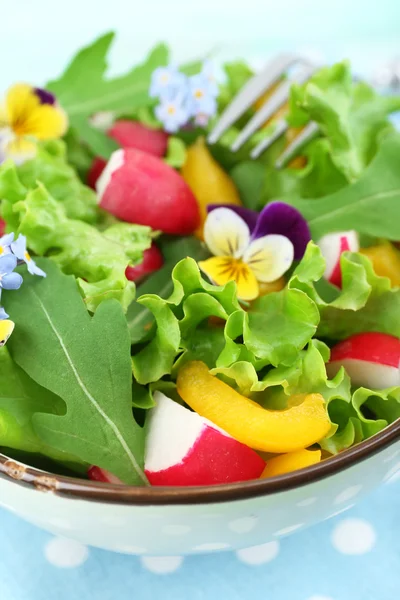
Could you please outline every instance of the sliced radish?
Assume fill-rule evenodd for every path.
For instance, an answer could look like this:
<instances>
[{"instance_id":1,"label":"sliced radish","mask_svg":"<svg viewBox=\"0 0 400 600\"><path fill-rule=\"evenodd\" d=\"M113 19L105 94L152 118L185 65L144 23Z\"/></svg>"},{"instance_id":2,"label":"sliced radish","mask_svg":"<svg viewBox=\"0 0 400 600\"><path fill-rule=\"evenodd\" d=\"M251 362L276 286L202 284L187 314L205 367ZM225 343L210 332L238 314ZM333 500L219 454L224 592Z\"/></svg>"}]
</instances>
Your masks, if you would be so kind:
<instances>
[{"instance_id":1,"label":"sliced radish","mask_svg":"<svg viewBox=\"0 0 400 600\"><path fill-rule=\"evenodd\" d=\"M259 478L265 466L265 462L256 452L233 438L206 419L173 401L160 392L155 392L154 397L157 406L151 410L148 416L145 455L145 472L152 485L181 486L208 485L243 481Z\"/></svg>"},{"instance_id":2,"label":"sliced radish","mask_svg":"<svg viewBox=\"0 0 400 600\"><path fill-rule=\"evenodd\" d=\"M160 269L164 262L162 253L154 243L152 243L151 247L145 250L143 254L143 262L133 267L129 266L126 269L125 274L128 280L132 281L139 282L146 276Z\"/></svg>"},{"instance_id":3,"label":"sliced radish","mask_svg":"<svg viewBox=\"0 0 400 600\"><path fill-rule=\"evenodd\" d=\"M100 157L95 157L87 174L87 185L95 190L96 188L96 184L98 180L105 168L107 164L106 160Z\"/></svg>"},{"instance_id":4,"label":"sliced radish","mask_svg":"<svg viewBox=\"0 0 400 600\"><path fill-rule=\"evenodd\" d=\"M146 225L169 234L187 235L193 232L199 224L200 218L197 202L191 190L180 174L159 158L138 150L132 148L128 149L120 149L113 153L96 186L99 198L99 203L102 208L122 220L132 223Z\"/></svg>"},{"instance_id":5,"label":"sliced radish","mask_svg":"<svg viewBox=\"0 0 400 600\"><path fill-rule=\"evenodd\" d=\"M100 482L103 482L113 484L123 484L120 479L111 473L97 466L93 466L88 469L88 475L89 479Z\"/></svg>"},{"instance_id":6,"label":"sliced radish","mask_svg":"<svg viewBox=\"0 0 400 600\"><path fill-rule=\"evenodd\" d=\"M330 361L327 366L327 370L330 377L334 376L342 365L344 367L351 379L353 385L366 387L374 389L382 389L400 385L400 339L387 334L372 332L354 335L332 347Z\"/></svg>"},{"instance_id":7,"label":"sliced radish","mask_svg":"<svg viewBox=\"0 0 400 600\"><path fill-rule=\"evenodd\" d=\"M2 219L0 217L0 236L2 236L4 234L6 226L6 222Z\"/></svg>"},{"instance_id":8,"label":"sliced radish","mask_svg":"<svg viewBox=\"0 0 400 600\"><path fill-rule=\"evenodd\" d=\"M356 231L350 230L352 231L341 232L328 234L322 237L317 243L326 262L326 268L323 276L331 283L337 287L341 287L342 279L340 264L340 257L343 252L348 251L356 252L360 249L358 235Z\"/></svg>"}]
</instances>

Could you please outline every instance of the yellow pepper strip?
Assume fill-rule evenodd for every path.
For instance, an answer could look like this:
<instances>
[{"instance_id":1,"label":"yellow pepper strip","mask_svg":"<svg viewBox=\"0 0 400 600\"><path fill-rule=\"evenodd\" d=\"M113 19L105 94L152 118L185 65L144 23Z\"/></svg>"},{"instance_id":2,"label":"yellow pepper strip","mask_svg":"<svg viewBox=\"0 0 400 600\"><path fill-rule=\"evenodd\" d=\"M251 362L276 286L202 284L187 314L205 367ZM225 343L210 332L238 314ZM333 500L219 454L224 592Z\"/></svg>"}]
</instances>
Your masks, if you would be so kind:
<instances>
[{"instance_id":1,"label":"yellow pepper strip","mask_svg":"<svg viewBox=\"0 0 400 600\"><path fill-rule=\"evenodd\" d=\"M400 253L389 241L387 243L360 249L360 253L369 258L373 265L375 273L380 276L388 277L390 280L393 287L400 287Z\"/></svg>"},{"instance_id":2,"label":"yellow pepper strip","mask_svg":"<svg viewBox=\"0 0 400 600\"><path fill-rule=\"evenodd\" d=\"M195 411L226 431L234 438L252 448L263 452L282 453L290 452L308 447L323 438L330 430L331 425L327 414L323 397L319 394L304 395L303 401L288 409L281 411L266 410L253 401L241 395L219 379L211 375L205 363L198 361L192 361L183 366L178 375L177 390L183 400Z\"/></svg>"},{"instance_id":3,"label":"yellow pepper strip","mask_svg":"<svg viewBox=\"0 0 400 600\"><path fill-rule=\"evenodd\" d=\"M280 455L273 458L268 461L262 475L261 473L261 478L267 478L298 470L318 463L321 461L321 450L310 451L305 449L300 450Z\"/></svg>"},{"instance_id":4,"label":"yellow pepper strip","mask_svg":"<svg viewBox=\"0 0 400 600\"><path fill-rule=\"evenodd\" d=\"M189 186L197 200L200 212L201 220L201 224L194 234L201 239L203 239L203 228L205 220L207 216L207 205L212 204L224 204L241 205L240 197L236 188L232 180L214 159L208 149L203 138L198 138L194 144L188 148L185 163L181 169L181 173L186 182Z\"/></svg>"}]
</instances>

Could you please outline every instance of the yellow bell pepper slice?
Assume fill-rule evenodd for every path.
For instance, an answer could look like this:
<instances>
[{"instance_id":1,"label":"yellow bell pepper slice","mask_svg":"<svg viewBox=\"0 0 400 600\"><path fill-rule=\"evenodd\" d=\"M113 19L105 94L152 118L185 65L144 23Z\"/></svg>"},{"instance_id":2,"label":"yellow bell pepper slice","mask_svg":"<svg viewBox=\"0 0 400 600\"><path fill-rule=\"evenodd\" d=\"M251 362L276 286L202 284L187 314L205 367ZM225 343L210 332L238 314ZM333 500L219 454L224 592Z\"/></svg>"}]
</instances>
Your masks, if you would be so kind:
<instances>
[{"instance_id":1,"label":"yellow bell pepper slice","mask_svg":"<svg viewBox=\"0 0 400 600\"><path fill-rule=\"evenodd\" d=\"M177 382L177 390L183 400L196 412L224 430L234 438L252 448L263 452L282 453L290 452L308 447L320 440L330 431L330 424L323 397L319 394L312 394L296 397L290 408L282 411L271 411L263 408L255 402L243 396L222 381L210 374L206 364L199 361L192 361L183 366L178 375Z\"/></svg>"},{"instance_id":2,"label":"yellow bell pepper slice","mask_svg":"<svg viewBox=\"0 0 400 600\"><path fill-rule=\"evenodd\" d=\"M390 280L393 287L400 287L400 253L389 241L387 243L360 249L360 253L369 258L373 265L375 273L380 276L388 277Z\"/></svg>"},{"instance_id":3,"label":"yellow bell pepper slice","mask_svg":"<svg viewBox=\"0 0 400 600\"><path fill-rule=\"evenodd\" d=\"M205 220L207 216L207 205L212 204L224 204L241 205L240 196L232 180L228 175L214 159L208 149L203 138L199 137L193 145L188 148L186 156L186 160L181 170L181 174L191 189L198 203L201 220L201 224L195 233L198 238L203 239L203 229Z\"/></svg>"},{"instance_id":4,"label":"yellow bell pepper slice","mask_svg":"<svg viewBox=\"0 0 400 600\"><path fill-rule=\"evenodd\" d=\"M277 456L268 460L265 468L260 478L267 478L298 470L318 463L321 461L321 450L314 450L312 451L304 449L288 453Z\"/></svg>"}]
</instances>

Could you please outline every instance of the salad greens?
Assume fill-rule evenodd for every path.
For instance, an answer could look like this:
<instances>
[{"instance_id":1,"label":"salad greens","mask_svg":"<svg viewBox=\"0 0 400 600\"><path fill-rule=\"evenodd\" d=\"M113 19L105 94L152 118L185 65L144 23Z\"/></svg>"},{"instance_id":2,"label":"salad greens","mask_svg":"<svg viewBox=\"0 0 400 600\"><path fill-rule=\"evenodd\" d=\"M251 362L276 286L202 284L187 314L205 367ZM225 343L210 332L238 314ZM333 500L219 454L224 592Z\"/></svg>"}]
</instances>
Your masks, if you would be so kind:
<instances>
[{"instance_id":1,"label":"salad greens","mask_svg":"<svg viewBox=\"0 0 400 600\"><path fill-rule=\"evenodd\" d=\"M155 405L153 395L157 390L182 403L175 386L181 368L189 361L203 361L214 375L245 396L271 410L287 409L297 394L319 393L323 396L332 429L318 444L326 453L335 454L379 432L400 417L400 386L376 391L354 385L343 367L330 379L325 368L330 359L330 347L356 333L381 332L400 338L400 288L375 272L373 263L357 251L340 254L341 288L329 284L325 277L326 262L317 244L310 241L302 259L294 263L279 291L269 292L250 302L239 302L235 281L217 287L202 276L197 263L211 257L207 245L195 236L172 237L146 226L121 222L98 207L96 193L85 184L95 156L107 159L119 145L93 123L96 112L112 113L113 118L133 119L153 129L161 128L149 90L153 70L168 65L170 52L163 43L154 48L142 64L115 78L107 77L107 56L114 36L110 32L79 52L61 76L47 85L67 114L70 127L63 139L38 142L36 156L19 164L10 159L0 164L0 212L8 234L23 235L46 279L24 276L24 286L16 293L3 290L0 277L1 304L17 325L7 343L0 336L0 448L48 458L81 474L93 464L113 474L126 484L147 485L144 467L146 411ZM306 84L292 86L287 118L291 131L313 121L319 125L319 134L302 149L302 162L276 170L274 161L288 142L280 138L258 160L250 160L250 149L274 131L274 123L268 123L235 154L229 149L244 121L256 111L255 106L209 150L235 185L244 208L258 211L277 198L297 209L307 222L315 243L327 234L354 230L370 246L383 240L400 241L400 133L395 132L387 116L400 108L400 97L381 97L365 83L354 82L347 61L319 70ZM224 65L225 79L220 85L214 113L206 124L195 120L169 136L164 162L178 171L186 162L188 147L211 130L220 114L254 73L246 63L237 61ZM139 265L155 238L164 260L162 267L134 283L126 278L126 267ZM197 76L203 65L197 61L181 67L181 74ZM4 238L0 236L0 255L6 254ZM0 307L0 324L9 316ZM31 261L28 253L18 264Z\"/></svg>"}]
</instances>

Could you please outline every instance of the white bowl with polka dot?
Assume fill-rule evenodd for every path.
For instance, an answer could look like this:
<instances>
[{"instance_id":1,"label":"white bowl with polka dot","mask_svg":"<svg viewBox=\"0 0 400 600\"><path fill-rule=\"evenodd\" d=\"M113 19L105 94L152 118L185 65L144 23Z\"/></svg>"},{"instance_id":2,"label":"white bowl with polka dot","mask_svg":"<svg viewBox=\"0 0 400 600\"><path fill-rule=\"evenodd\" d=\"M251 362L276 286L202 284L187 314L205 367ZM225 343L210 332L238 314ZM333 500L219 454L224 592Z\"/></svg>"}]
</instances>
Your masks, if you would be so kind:
<instances>
[{"instance_id":1,"label":"white bowl with polka dot","mask_svg":"<svg viewBox=\"0 0 400 600\"><path fill-rule=\"evenodd\" d=\"M0 454L0 505L19 515L26 520L56 535L46 549L46 556L60 567L69 567L71 562L85 560L88 545L128 554L140 555L144 565L158 573L167 573L179 567L183 555L216 552L235 549L243 562L258 564L271 560L277 555L281 538L295 533L310 525L343 513L368 492L380 485L390 485L400 477L400 422L396 422L375 436L342 454L306 469L274 478L239 484L201 488L137 488L111 485L53 475L25 466ZM355 555L365 552L365 546L374 545L374 533L366 524L344 517L333 533L332 542L342 552Z\"/></svg>"}]
</instances>

